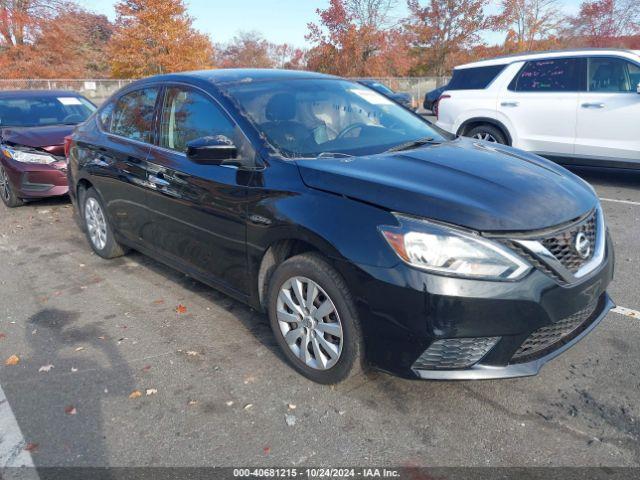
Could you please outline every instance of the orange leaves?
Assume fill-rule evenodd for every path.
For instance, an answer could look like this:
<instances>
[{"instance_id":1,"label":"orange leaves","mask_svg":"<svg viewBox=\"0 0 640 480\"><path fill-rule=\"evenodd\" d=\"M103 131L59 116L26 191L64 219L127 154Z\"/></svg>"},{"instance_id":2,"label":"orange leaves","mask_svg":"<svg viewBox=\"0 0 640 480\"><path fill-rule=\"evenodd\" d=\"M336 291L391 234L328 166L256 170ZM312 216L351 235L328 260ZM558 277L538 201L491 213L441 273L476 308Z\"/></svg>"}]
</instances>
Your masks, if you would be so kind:
<instances>
[{"instance_id":1,"label":"orange leaves","mask_svg":"<svg viewBox=\"0 0 640 480\"><path fill-rule=\"evenodd\" d=\"M20 360L20 359L16 354L12 355L5 361L5 365L8 366L15 366L19 364Z\"/></svg>"},{"instance_id":2,"label":"orange leaves","mask_svg":"<svg viewBox=\"0 0 640 480\"><path fill-rule=\"evenodd\" d=\"M181 304L179 304L176 308L176 313L181 314L185 314L187 311L187 307Z\"/></svg>"},{"instance_id":3,"label":"orange leaves","mask_svg":"<svg viewBox=\"0 0 640 480\"><path fill-rule=\"evenodd\" d=\"M136 399L142 397L142 392L138 390L134 390L129 396L128 398L131 399Z\"/></svg>"}]
</instances>

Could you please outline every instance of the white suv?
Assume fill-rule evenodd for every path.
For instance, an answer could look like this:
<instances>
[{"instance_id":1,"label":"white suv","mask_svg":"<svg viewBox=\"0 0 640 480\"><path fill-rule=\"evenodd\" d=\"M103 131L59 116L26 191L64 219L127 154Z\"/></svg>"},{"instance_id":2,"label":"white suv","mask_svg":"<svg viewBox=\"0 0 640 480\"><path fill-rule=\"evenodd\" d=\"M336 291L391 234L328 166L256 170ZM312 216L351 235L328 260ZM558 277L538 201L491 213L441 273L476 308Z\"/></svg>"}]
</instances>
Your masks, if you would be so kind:
<instances>
[{"instance_id":1,"label":"white suv","mask_svg":"<svg viewBox=\"0 0 640 480\"><path fill-rule=\"evenodd\" d=\"M437 104L438 126L452 133L510 145L568 164L640 168L640 51L607 49L590 49L529 54L498 58L455 67L450 83L439 99Z\"/></svg>"}]
</instances>

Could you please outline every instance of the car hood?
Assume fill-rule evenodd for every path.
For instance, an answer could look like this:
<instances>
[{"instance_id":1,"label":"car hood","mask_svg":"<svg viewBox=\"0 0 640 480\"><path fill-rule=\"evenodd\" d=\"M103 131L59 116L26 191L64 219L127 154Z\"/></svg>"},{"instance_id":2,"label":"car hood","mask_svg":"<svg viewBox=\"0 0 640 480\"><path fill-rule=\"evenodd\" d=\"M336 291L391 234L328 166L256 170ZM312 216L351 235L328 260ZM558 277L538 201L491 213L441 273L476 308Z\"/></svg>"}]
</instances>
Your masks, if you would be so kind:
<instances>
[{"instance_id":1,"label":"car hood","mask_svg":"<svg viewBox=\"0 0 640 480\"><path fill-rule=\"evenodd\" d=\"M379 206L392 211L433 219L482 231L521 231L541 229L571 221L591 210L598 202L590 186L573 174L553 163L538 156L508 147L462 138L453 141L406 151L359 157L297 160L303 181L309 187L345 196Z\"/></svg>"},{"instance_id":2,"label":"car hood","mask_svg":"<svg viewBox=\"0 0 640 480\"><path fill-rule=\"evenodd\" d=\"M64 155L63 151L64 137L72 133L75 126L71 125L52 125L54 126L30 127L6 127L1 129L0 134L2 142L7 144L20 145L28 147L44 149L55 155Z\"/></svg>"}]
</instances>

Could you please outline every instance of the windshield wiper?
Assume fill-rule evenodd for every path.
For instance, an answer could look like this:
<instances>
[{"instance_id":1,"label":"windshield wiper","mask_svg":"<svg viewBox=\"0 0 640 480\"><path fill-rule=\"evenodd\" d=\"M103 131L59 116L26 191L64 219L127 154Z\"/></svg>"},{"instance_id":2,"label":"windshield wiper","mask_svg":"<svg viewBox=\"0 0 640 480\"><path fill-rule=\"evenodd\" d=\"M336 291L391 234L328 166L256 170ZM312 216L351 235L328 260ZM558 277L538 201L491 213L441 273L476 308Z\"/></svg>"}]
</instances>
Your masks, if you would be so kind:
<instances>
[{"instance_id":1,"label":"windshield wiper","mask_svg":"<svg viewBox=\"0 0 640 480\"><path fill-rule=\"evenodd\" d=\"M349 154L338 152L323 152L319 154L318 154L316 158L318 159L323 158L349 158L354 156Z\"/></svg>"},{"instance_id":2,"label":"windshield wiper","mask_svg":"<svg viewBox=\"0 0 640 480\"><path fill-rule=\"evenodd\" d=\"M424 137L419 139L408 142L398 145L386 150L386 152L395 152L407 150L419 147L428 144L438 144L442 142L437 140L433 137Z\"/></svg>"}]
</instances>

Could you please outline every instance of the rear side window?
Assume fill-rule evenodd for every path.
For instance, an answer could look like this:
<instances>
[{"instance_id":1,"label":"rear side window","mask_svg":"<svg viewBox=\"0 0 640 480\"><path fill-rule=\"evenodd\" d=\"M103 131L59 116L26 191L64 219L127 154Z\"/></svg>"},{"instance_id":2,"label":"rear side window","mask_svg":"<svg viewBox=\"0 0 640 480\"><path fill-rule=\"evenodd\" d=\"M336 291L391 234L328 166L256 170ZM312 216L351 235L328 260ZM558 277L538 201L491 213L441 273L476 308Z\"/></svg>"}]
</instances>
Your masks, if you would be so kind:
<instances>
[{"instance_id":1,"label":"rear side window","mask_svg":"<svg viewBox=\"0 0 640 480\"><path fill-rule=\"evenodd\" d=\"M454 70L451 80L447 86L447 90L457 90L480 89L486 88L497 76L505 67L505 65L498 65L494 66L478 67L474 68L458 69Z\"/></svg>"},{"instance_id":2,"label":"rear side window","mask_svg":"<svg viewBox=\"0 0 640 480\"><path fill-rule=\"evenodd\" d=\"M110 126L106 129L111 133L134 140L147 143L151 143L153 139L153 121L154 111L158 90L155 88L147 88L128 93L119 98L115 104L113 111L110 115Z\"/></svg>"},{"instance_id":3,"label":"rear side window","mask_svg":"<svg viewBox=\"0 0 640 480\"><path fill-rule=\"evenodd\" d=\"M234 137L234 125L213 101L204 95L189 89L178 87L171 87L166 90L162 109L160 129L160 146L181 152L186 152L186 145L189 141L206 136L224 135L230 138Z\"/></svg>"},{"instance_id":4,"label":"rear side window","mask_svg":"<svg viewBox=\"0 0 640 480\"><path fill-rule=\"evenodd\" d=\"M608 92L613 93L636 92L637 86L640 81L640 67L625 60L617 58L597 57L589 58L588 78L589 91L596 92Z\"/></svg>"},{"instance_id":5,"label":"rear side window","mask_svg":"<svg viewBox=\"0 0 640 480\"><path fill-rule=\"evenodd\" d=\"M582 90L583 63L583 59L546 59L527 62L509 86L509 89L522 92L555 92L572 91L574 92Z\"/></svg>"}]
</instances>

